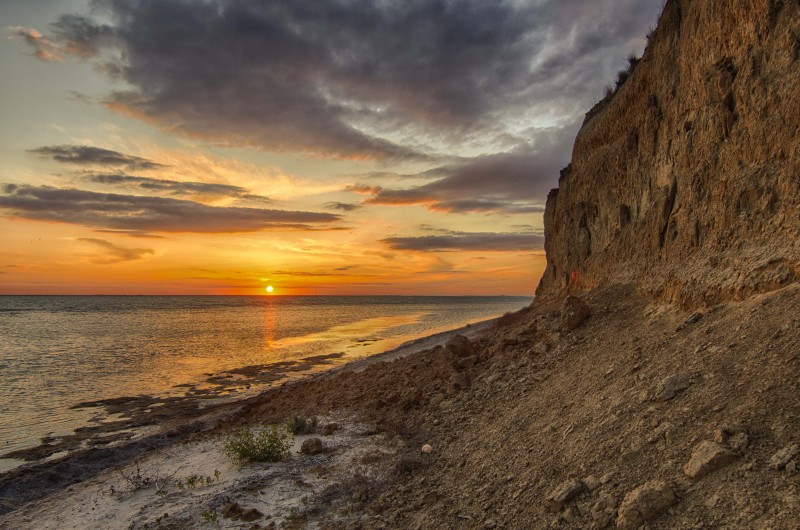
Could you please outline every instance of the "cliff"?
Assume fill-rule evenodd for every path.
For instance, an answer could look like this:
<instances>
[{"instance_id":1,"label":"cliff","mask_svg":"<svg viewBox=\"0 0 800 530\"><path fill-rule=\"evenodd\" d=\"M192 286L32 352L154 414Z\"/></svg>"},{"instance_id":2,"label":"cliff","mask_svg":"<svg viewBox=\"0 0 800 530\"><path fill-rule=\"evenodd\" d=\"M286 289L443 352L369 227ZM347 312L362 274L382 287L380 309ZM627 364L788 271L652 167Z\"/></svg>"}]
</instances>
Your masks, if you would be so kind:
<instances>
[{"instance_id":1,"label":"cliff","mask_svg":"<svg viewBox=\"0 0 800 530\"><path fill-rule=\"evenodd\" d=\"M614 283L633 283L644 293L691 308L772 290L797 280L800 271L800 134L800 1L746 0L734 3L723 0L668 0L643 57L620 88L591 109L577 137L570 165L562 171L558 186L548 197L545 215L547 267L536 294L544 301Z\"/></svg>"}]
</instances>

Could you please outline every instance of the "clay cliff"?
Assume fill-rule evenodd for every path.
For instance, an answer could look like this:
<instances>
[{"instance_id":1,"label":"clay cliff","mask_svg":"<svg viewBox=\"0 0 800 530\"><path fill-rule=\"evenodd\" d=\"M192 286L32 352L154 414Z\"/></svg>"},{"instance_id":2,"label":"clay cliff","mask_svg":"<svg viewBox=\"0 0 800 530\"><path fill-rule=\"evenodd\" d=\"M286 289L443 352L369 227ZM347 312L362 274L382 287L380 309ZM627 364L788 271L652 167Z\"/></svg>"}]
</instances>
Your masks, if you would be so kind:
<instances>
[{"instance_id":1,"label":"clay cliff","mask_svg":"<svg viewBox=\"0 0 800 530\"><path fill-rule=\"evenodd\" d=\"M800 2L793 0L668 0L645 51L625 82L591 109L577 137L570 165L562 171L558 187L549 194L545 216L547 268L536 295L546 300L615 283L632 283L649 295L687 307L699 307L775 289L795 281L800 275L800 67Z\"/></svg>"}]
</instances>

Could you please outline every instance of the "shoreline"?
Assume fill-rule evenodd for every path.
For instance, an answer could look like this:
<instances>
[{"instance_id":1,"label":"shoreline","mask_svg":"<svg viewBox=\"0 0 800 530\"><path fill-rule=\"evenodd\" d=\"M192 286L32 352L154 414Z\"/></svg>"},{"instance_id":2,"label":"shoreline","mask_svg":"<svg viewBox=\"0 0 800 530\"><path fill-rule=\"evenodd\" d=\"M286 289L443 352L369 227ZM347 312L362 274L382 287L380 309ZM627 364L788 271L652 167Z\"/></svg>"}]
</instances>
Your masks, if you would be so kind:
<instances>
[{"instance_id":1,"label":"shoreline","mask_svg":"<svg viewBox=\"0 0 800 530\"><path fill-rule=\"evenodd\" d=\"M208 396L188 396L183 399L167 398L157 410L150 410L156 398L149 396L125 397L78 405L103 406L108 414L128 414L129 419L102 425L98 428L78 428L75 435L66 437L71 447L45 443L16 453L28 456L30 460L18 466L0 473L0 516L12 512L27 503L39 501L68 486L83 482L110 469L117 468L152 452L170 447L210 432L235 418L240 412L267 402L273 396L296 385L331 379L347 373L358 373L375 364L386 363L434 349L445 344L452 337L460 334L472 339L490 329L500 316L414 339L395 348L359 359L348 361L327 370L315 371L296 377L289 373L287 381L277 382L254 395L228 399L219 395L220 402L206 404L201 402ZM331 362L326 356L316 356L300 366L314 370ZM66 451L70 452L62 456L52 457ZM32 458L36 455L45 455L40 458ZM140 433L128 434L138 429Z\"/></svg>"}]
</instances>

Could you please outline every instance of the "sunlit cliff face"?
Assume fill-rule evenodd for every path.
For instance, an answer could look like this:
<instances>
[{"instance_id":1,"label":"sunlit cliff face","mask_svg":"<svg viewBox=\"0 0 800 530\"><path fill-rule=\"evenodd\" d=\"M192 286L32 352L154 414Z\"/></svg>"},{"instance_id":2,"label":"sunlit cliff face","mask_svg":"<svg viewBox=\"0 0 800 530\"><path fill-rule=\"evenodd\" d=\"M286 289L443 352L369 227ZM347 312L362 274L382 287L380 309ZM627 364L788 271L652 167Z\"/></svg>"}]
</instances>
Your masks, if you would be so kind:
<instances>
[{"instance_id":1,"label":"sunlit cliff face","mask_svg":"<svg viewBox=\"0 0 800 530\"><path fill-rule=\"evenodd\" d=\"M209 2L116 0L32 2L9 0L0 5L0 19L8 24L0 49L2 105L0 112L0 293L183 293L272 294L531 294L544 267L541 215L546 195L569 158L572 140L583 115L630 52L642 51L644 35L660 8L661 0L488 2L338 2L213 0Z\"/></svg>"}]
</instances>

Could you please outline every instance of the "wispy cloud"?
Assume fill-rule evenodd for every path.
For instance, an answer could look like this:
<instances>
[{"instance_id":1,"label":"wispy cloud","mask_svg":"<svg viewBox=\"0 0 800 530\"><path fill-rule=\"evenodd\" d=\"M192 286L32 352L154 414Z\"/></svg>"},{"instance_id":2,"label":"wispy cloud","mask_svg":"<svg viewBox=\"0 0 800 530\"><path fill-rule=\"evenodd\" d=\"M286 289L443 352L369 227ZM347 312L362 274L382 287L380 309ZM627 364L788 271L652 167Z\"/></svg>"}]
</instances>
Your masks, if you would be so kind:
<instances>
[{"instance_id":1,"label":"wispy cloud","mask_svg":"<svg viewBox=\"0 0 800 530\"><path fill-rule=\"evenodd\" d=\"M449 232L444 234L413 237L390 237L382 241L393 250L422 251L521 251L542 248L545 236L535 233Z\"/></svg>"},{"instance_id":2,"label":"wispy cloud","mask_svg":"<svg viewBox=\"0 0 800 530\"><path fill-rule=\"evenodd\" d=\"M127 248L118 246L106 240L98 238L79 238L76 240L90 244L98 249L100 253L92 255L89 259L96 264L113 264L139 260L156 252L152 249L140 248Z\"/></svg>"},{"instance_id":3,"label":"wispy cloud","mask_svg":"<svg viewBox=\"0 0 800 530\"><path fill-rule=\"evenodd\" d=\"M29 151L35 154L62 163L84 166L124 167L132 171L158 169L166 166L147 159L130 155L107 149L83 145L61 145L57 146L45 146Z\"/></svg>"},{"instance_id":4,"label":"wispy cloud","mask_svg":"<svg viewBox=\"0 0 800 530\"><path fill-rule=\"evenodd\" d=\"M148 192L157 192L175 196L192 196L228 198L266 203L273 202L267 197L252 193L245 188L233 185L196 182L185 182L163 179L116 174L92 174L84 177L85 181L113 186L120 188Z\"/></svg>"},{"instance_id":5,"label":"wispy cloud","mask_svg":"<svg viewBox=\"0 0 800 530\"><path fill-rule=\"evenodd\" d=\"M324 207L328 209L340 210L342 211L349 212L357 210L363 207L362 205L355 203L332 202L324 203Z\"/></svg>"},{"instance_id":6,"label":"wispy cloud","mask_svg":"<svg viewBox=\"0 0 800 530\"><path fill-rule=\"evenodd\" d=\"M45 37L37 29L18 26L6 27L12 38L22 38L33 50L34 56L46 62L64 62L63 50L61 45Z\"/></svg>"},{"instance_id":7,"label":"wispy cloud","mask_svg":"<svg viewBox=\"0 0 800 530\"><path fill-rule=\"evenodd\" d=\"M165 232L228 233L267 230L319 230L340 219L336 214L239 207L215 207L191 201L170 198L101 193L77 189L69 189L39 186L4 184L0 188L6 195L0 196L0 207L13 216L27 219L76 224L94 228L131 231L136 233Z\"/></svg>"}]
</instances>

